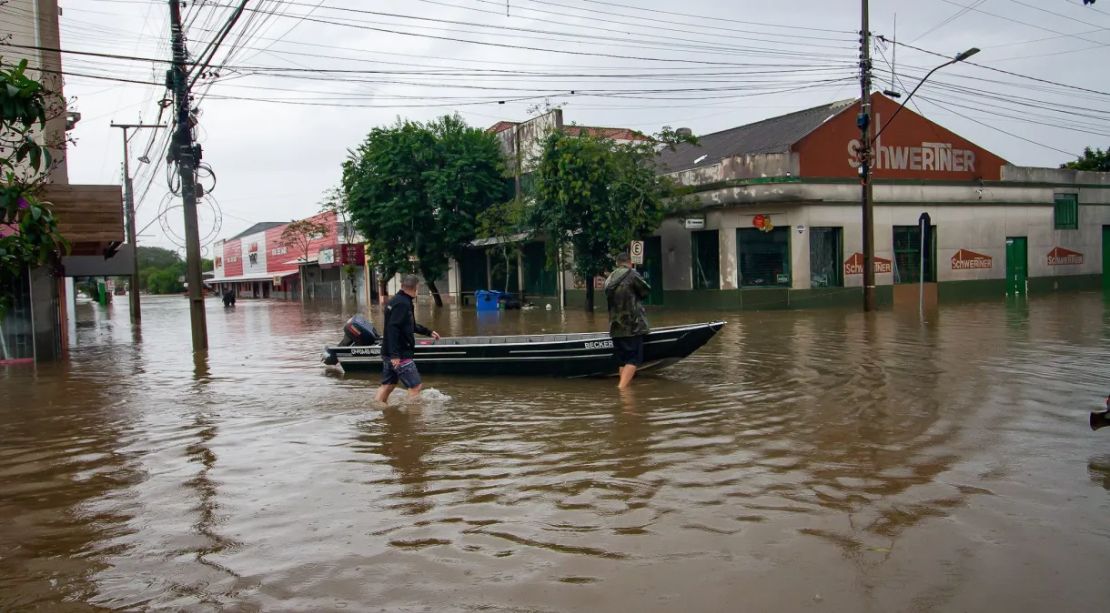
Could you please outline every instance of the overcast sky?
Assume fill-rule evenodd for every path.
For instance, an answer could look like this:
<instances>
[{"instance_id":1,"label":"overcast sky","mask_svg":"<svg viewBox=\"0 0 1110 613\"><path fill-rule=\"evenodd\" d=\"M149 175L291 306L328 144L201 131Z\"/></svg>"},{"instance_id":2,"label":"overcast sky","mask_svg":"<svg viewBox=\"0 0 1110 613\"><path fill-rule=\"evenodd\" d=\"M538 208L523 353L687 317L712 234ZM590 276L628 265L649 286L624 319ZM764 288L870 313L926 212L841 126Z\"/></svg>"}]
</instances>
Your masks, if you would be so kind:
<instances>
[{"instance_id":1,"label":"overcast sky","mask_svg":"<svg viewBox=\"0 0 1110 613\"><path fill-rule=\"evenodd\" d=\"M665 124L704 134L859 94L857 63L860 2L853 0L551 0L254 0L215 54L219 77L199 81L196 91L204 93L198 138L218 181L213 195L222 211L222 229L214 233L212 207L202 207L202 235L228 237L259 221L283 221L316 213L323 191L339 182L340 164L371 128L402 117L423 120L454 111L475 127L525 118L533 104L561 104L567 122L655 131ZM921 113L1018 165L1057 166L1088 146L1108 146L1110 0L1085 8L1080 0L871 0L871 31L947 57L973 46L983 49L972 62L1014 74L968 65L951 66L936 74L914 98ZM65 90L82 116L68 162L73 183L120 183L122 155L120 133L109 122L155 122L164 87L69 76ZM168 60L168 6L164 0L62 0L62 48ZM179 233L181 212L166 190L165 166L137 162L149 146L153 163L164 153L154 130L132 140L132 160L141 229L168 208L168 230ZM905 92L943 58L905 46L875 43L876 90L891 88L891 61L896 65L894 89ZM68 72L164 83L165 63L65 54L62 64ZM230 15L237 0L207 0L185 8L191 54L198 55ZM139 244L175 246L160 223L151 224Z\"/></svg>"}]
</instances>

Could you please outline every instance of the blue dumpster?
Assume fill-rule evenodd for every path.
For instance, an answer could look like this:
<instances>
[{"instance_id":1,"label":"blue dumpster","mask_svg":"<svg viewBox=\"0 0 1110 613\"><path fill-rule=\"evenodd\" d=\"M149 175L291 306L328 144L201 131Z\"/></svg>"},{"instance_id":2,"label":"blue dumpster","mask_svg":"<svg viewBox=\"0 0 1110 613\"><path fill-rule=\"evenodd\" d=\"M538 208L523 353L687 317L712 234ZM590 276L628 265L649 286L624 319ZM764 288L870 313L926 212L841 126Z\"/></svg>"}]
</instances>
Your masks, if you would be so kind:
<instances>
[{"instance_id":1,"label":"blue dumpster","mask_svg":"<svg viewBox=\"0 0 1110 613\"><path fill-rule=\"evenodd\" d=\"M502 292L494 290L476 290L475 295L476 307L478 311L494 311L498 310Z\"/></svg>"}]
</instances>

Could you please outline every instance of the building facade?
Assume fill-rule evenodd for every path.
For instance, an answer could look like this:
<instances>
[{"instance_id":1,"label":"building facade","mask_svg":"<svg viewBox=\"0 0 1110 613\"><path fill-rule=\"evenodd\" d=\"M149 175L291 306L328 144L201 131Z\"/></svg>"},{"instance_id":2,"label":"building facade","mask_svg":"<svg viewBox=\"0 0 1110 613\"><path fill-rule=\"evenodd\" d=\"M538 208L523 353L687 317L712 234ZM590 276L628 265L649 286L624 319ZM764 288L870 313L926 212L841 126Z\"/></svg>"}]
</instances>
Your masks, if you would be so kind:
<instances>
[{"instance_id":1,"label":"building facade","mask_svg":"<svg viewBox=\"0 0 1110 613\"><path fill-rule=\"evenodd\" d=\"M685 145L662 155L663 169L696 196L699 205L667 219L654 237L646 237L644 271L658 284L653 302L683 307L776 308L855 304L862 299L862 213L857 151L859 147L858 101L842 101L701 137L699 146ZM893 115L898 104L876 93L872 100L877 134L873 189L875 268L879 299L887 303L916 302L921 279L935 301L1097 287L1105 283L1110 236L1110 177L1105 173L1019 167L905 108L887 129L882 122ZM926 212L932 229L923 236L918 224Z\"/></svg>"},{"instance_id":2,"label":"building facade","mask_svg":"<svg viewBox=\"0 0 1110 613\"><path fill-rule=\"evenodd\" d=\"M49 149L54 162L43 186L42 200L51 203L61 233L69 243L69 253L47 265L28 270L16 289L13 307L0 322L0 364L51 360L64 357L68 351L70 322L75 312L73 276L130 274L134 250L124 242L122 189L117 185L73 185L69 183L65 146L66 134L80 118L79 113L66 110L63 87L57 0L11 0L0 7L6 38L0 54L5 67L15 66L21 59L28 62L28 76L37 80L53 95L46 128L36 134L37 141ZM0 153L7 153L0 144Z\"/></svg>"},{"instance_id":3,"label":"building facade","mask_svg":"<svg viewBox=\"0 0 1110 613\"><path fill-rule=\"evenodd\" d=\"M347 230L334 212L324 212L307 219L325 226L326 232L307 241L307 254L284 242L281 237L290 222L259 222L237 235L214 243L214 273L209 284L221 292L229 290L244 298L268 298L301 299L301 271L305 278L304 297L366 301L373 284L368 282L365 264L365 250L360 237Z\"/></svg>"}]
</instances>

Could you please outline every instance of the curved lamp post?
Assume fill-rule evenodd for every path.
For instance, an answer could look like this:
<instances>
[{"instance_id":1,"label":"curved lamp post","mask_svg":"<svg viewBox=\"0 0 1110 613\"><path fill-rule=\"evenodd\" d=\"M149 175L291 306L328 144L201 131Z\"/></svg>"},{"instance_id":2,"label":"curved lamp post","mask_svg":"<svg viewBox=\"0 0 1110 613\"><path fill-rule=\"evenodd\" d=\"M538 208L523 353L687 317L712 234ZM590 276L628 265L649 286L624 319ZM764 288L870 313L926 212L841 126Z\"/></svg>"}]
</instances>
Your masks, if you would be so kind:
<instances>
[{"instance_id":1,"label":"curved lamp post","mask_svg":"<svg viewBox=\"0 0 1110 613\"><path fill-rule=\"evenodd\" d=\"M876 307L874 269L874 244L871 150L872 146L883 132L891 125L894 119L912 98L916 92L932 74L944 67L963 61L980 52L980 49L973 47L959 54L955 58L937 66L928 72L875 135L870 137L870 72L866 69L862 80L861 113L859 123L862 133L862 146L860 150L863 211L864 311L873 311ZM865 52L862 64L869 68L869 59ZM866 9L865 9L864 32L866 32ZM865 37L865 49L869 42Z\"/></svg>"},{"instance_id":2,"label":"curved lamp post","mask_svg":"<svg viewBox=\"0 0 1110 613\"><path fill-rule=\"evenodd\" d=\"M874 136L871 140L872 142L876 141L892 122L922 85L925 83L932 74L941 69L950 65L964 61L980 52L979 48L973 47L955 56L955 58L937 66L930 70L915 87L894 113Z\"/></svg>"}]
</instances>

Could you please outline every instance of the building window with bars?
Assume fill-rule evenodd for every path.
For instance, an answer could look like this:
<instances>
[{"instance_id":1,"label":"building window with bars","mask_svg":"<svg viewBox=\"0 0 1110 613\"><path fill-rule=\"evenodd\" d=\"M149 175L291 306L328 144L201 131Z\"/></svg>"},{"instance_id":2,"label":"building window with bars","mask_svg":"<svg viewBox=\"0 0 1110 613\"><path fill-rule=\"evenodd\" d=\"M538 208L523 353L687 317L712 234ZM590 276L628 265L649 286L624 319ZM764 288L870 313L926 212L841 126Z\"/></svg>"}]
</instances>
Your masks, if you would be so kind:
<instances>
[{"instance_id":1,"label":"building window with bars","mask_svg":"<svg viewBox=\"0 0 1110 613\"><path fill-rule=\"evenodd\" d=\"M1078 218L1079 210L1077 194L1055 194L1054 219L1054 225L1055 229L1078 229Z\"/></svg>"},{"instance_id":2,"label":"building window with bars","mask_svg":"<svg viewBox=\"0 0 1110 613\"><path fill-rule=\"evenodd\" d=\"M789 228L777 227L769 231L753 228L743 228L737 230L739 270L739 283L741 287L791 287L790 250L790 237Z\"/></svg>"},{"instance_id":3,"label":"building window with bars","mask_svg":"<svg viewBox=\"0 0 1110 613\"><path fill-rule=\"evenodd\" d=\"M692 269L693 289L720 289L719 261L719 235L717 230L693 231L691 237Z\"/></svg>"},{"instance_id":4,"label":"building window with bars","mask_svg":"<svg viewBox=\"0 0 1110 613\"><path fill-rule=\"evenodd\" d=\"M842 241L843 229L839 227L815 227L810 229L810 270L811 288L843 287L843 264Z\"/></svg>"},{"instance_id":5,"label":"building window with bars","mask_svg":"<svg viewBox=\"0 0 1110 613\"><path fill-rule=\"evenodd\" d=\"M921 281L922 262L921 257L921 231L920 226L893 226L893 244L894 254L893 271L895 284L912 283L917 283ZM924 282L934 282L936 278L936 226L934 225L929 233L928 242L925 246L924 277Z\"/></svg>"}]
</instances>

